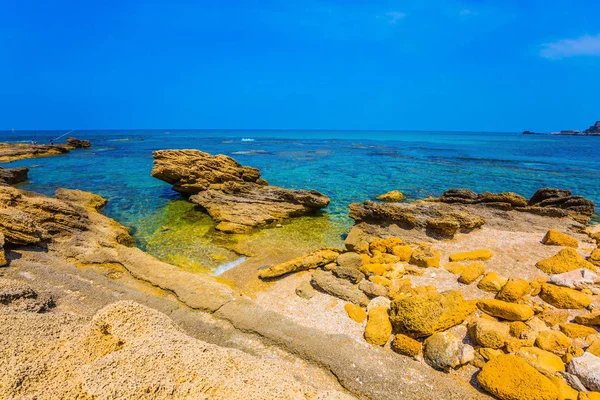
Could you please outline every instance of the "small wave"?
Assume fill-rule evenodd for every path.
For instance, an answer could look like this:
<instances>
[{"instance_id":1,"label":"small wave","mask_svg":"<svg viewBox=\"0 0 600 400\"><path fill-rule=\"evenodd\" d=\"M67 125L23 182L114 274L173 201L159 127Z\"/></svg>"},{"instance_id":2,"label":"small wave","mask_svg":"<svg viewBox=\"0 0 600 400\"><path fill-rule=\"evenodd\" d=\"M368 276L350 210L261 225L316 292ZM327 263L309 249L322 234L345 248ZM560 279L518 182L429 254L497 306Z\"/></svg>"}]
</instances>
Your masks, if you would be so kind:
<instances>
[{"instance_id":1,"label":"small wave","mask_svg":"<svg viewBox=\"0 0 600 400\"><path fill-rule=\"evenodd\" d=\"M235 260L228 263L223 264L217 267L216 271L211 275L215 276L218 276L231 269L245 262L246 258L247 257L242 257L240 258Z\"/></svg>"},{"instance_id":2,"label":"small wave","mask_svg":"<svg viewBox=\"0 0 600 400\"><path fill-rule=\"evenodd\" d=\"M244 142L253 142L256 141L252 138L242 138L241 141Z\"/></svg>"}]
</instances>

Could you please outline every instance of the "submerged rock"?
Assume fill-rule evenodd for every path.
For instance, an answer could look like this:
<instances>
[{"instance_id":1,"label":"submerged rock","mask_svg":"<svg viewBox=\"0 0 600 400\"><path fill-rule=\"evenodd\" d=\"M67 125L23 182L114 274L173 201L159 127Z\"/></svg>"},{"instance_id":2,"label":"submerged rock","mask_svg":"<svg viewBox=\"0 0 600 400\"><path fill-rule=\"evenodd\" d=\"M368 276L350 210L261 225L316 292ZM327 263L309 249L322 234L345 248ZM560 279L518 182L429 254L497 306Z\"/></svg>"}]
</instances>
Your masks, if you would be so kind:
<instances>
[{"instance_id":1,"label":"submerged rock","mask_svg":"<svg viewBox=\"0 0 600 400\"><path fill-rule=\"evenodd\" d=\"M386 202L399 202L405 199L404 195L401 192L397 190L393 190L393 191L388 192L381 195L377 196L377 199Z\"/></svg>"},{"instance_id":2,"label":"submerged rock","mask_svg":"<svg viewBox=\"0 0 600 400\"><path fill-rule=\"evenodd\" d=\"M218 223L215 229L228 233L242 233L257 227L288 218L311 214L328 205L330 201L328 197L314 190L291 190L269 185L261 177L258 169L242 165L230 157L223 155L214 156L197 150L162 150L153 152L154 162L152 176L173 185L173 190L190 196L190 201L199 205Z\"/></svg>"}]
</instances>

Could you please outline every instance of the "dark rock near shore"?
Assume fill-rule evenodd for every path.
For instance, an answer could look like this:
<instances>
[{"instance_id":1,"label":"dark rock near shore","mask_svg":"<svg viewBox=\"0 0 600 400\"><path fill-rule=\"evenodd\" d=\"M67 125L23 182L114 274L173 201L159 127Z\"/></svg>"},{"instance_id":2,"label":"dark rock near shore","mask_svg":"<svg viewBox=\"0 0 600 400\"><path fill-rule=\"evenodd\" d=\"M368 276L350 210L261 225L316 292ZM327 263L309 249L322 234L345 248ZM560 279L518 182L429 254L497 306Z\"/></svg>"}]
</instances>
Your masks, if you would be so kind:
<instances>
[{"instance_id":1,"label":"dark rock near shore","mask_svg":"<svg viewBox=\"0 0 600 400\"><path fill-rule=\"evenodd\" d=\"M91 143L87 140L83 140L71 137L66 138L67 146L77 149L81 148L85 148L86 149L91 147Z\"/></svg>"},{"instance_id":2,"label":"dark rock near shore","mask_svg":"<svg viewBox=\"0 0 600 400\"><path fill-rule=\"evenodd\" d=\"M13 185L24 182L28 179L28 175L29 169L25 167L13 168L4 168L0 167L0 185Z\"/></svg>"},{"instance_id":3,"label":"dark rock near shore","mask_svg":"<svg viewBox=\"0 0 600 400\"><path fill-rule=\"evenodd\" d=\"M314 190L292 190L268 185L267 181L261 178L259 170L248 166L243 166L233 159L224 155L212 155L196 150L161 150L153 153L155 161L152 176L173 185L173 190L192 196L188 200L199 205L218 223L215 229L228 233L239 233L283 219L311 214L328 205L330 201L328 197Z\"/></svg>"}]
</instances>

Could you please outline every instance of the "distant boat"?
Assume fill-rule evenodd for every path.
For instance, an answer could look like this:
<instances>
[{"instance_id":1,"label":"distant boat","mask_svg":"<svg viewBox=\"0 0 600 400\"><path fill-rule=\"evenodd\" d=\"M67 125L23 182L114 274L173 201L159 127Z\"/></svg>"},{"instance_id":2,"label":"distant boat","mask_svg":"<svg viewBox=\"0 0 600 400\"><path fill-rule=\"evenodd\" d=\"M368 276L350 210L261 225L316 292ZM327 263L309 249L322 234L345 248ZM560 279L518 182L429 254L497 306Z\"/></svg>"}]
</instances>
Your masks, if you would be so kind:
<instances>
[{"instance_id":1,"label":"distant boat","mask_svg":"<svg viewBox=\"0 0 600 400\"><path fill-rule=\"evenodd\" d=\"M242 138L241 141L244 142L254 142L254 139L250 138Z\"/></svg>"}]
</instances>

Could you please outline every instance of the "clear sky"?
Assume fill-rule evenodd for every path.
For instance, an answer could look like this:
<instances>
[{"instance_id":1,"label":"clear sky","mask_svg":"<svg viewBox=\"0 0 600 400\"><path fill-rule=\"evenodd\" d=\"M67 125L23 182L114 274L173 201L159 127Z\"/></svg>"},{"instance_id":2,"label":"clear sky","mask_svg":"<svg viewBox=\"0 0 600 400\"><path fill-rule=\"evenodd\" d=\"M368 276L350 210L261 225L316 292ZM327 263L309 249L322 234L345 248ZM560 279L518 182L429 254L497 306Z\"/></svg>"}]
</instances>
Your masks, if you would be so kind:
<instances>
[{"instance_id":1,"label":"clear sky","mask_svg":"<svg viewBox=\"0 0 600 400\"><path fill-rule=\"evenodd\" d=\"M600 0L432 0L378 1L374 0L234 1L122 0L84 1L0 0L0 129L171 128L368 129L426 130L545 131L586 128L600 118Z\"/></svg>"}]
</instances>

